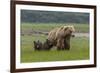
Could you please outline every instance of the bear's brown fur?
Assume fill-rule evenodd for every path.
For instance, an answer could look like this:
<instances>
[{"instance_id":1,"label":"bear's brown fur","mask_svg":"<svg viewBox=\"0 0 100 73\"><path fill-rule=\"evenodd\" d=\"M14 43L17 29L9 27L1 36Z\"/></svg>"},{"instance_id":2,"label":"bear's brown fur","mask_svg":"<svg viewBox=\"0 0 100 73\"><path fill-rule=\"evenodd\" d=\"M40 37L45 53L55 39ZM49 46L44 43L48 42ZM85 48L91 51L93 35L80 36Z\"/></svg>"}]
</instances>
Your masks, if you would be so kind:
<instances>
[{"instance_id":1,"label":"bear's brown fur","mask_svg":"<svg viewBox=\"0 0 100 73\"><path fill-rule=\"evenodd\" d=\"M56 28L54 29L49 32L48 36L48 40L51 42L52 42L53 45L56 46L58 50L61 50L68 49L69 51L70 47L70 37L73 36L72 33L73 32L75 31L74 26L62 26L58 28Z\"/></svg>"}]
</instances>

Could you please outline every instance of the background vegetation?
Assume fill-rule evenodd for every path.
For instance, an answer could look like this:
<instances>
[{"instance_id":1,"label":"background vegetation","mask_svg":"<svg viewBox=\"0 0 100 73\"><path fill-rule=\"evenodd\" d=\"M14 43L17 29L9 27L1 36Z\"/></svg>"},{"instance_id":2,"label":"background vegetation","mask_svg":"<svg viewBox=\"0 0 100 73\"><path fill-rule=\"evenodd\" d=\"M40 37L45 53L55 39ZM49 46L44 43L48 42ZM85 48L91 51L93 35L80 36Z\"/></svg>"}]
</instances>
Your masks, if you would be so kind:
<instances>
[{"instance_id":1,"label":"background vegetation","mask_svg":"<svg viewBox=\"0 0 100 73\"><path fill-rule=\"evenodd\" d=\"M83 23L88 24L89 22L89 13L85 13L73 12L63 12L49 11L43 11L29 10L21 10L21 21L23 22L27 22L31 23L29 22L34 23L32 22L37 23L78 23L85 24Z\"/></svg>"}]
</instances>

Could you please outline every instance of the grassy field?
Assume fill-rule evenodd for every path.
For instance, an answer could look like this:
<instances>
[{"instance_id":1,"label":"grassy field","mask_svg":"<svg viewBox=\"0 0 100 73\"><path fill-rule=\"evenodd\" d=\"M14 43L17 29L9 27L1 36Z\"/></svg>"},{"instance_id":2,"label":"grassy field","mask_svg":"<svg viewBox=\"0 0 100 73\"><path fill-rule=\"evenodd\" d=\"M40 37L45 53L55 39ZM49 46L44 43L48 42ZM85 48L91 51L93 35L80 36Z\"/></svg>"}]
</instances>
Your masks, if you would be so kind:
<instances>
[{"instance_id":1,"label":"grassy field","mask_svg":"<svg viewBox=\"0 0 100 73\"><path fill-rule=\"evenodd\" d=\"M25 30L32 30L30 29L36 30L40 30L49 31L56 27L58 27L68 25L73 25L75 28L77 33L78 32L88 32L89 31L89 27L88 24L78 24L70 23L64 24L50 23L46 24L45 22L45 24L41 23L22 23L21 27L23 27L20 29Z\"/></svg>"},{"instance_id":2,"label":"grassy field","mask_svg":"<svg viewBox=\"0 0 100 73\"><path fill-rule=\"evenodd\" d=\"M70 51L57 51L55 47L51 48L53 49L49 51L34 51L34 47L33 42L35 40L45 41L45 40L47 36L42 34L37 34L39 35L33 34L31 35L27 35L21 36L21 62L38 62L53 61L60 61L75 60L82 60L89 59L89 37L77 37L71 38L71 46ZM49 31L54 28L57 27L61 26L61 24L55 25L57 24L50 25L52 24L35 24L23 23L21 26L21 30L23 31L31 29L36 30L40 30ZM78 31L83 33L84 32L88 32L88 27L89 29L88 25L83 24L79 25L81 24L74 24L75 28L75 30L76 28L78 33ZM65 25L67 24L62 24Z\"/></svg>"}]
</instances>

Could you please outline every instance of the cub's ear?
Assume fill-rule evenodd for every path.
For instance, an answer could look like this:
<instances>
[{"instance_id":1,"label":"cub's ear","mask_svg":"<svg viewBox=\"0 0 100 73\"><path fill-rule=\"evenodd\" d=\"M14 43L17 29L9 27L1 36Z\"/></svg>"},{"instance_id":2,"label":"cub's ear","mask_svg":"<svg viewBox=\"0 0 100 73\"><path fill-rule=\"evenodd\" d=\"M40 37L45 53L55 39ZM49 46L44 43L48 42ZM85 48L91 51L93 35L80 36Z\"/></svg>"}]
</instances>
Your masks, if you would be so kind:
<instances>
[{"instance_id":1,"label":"cub's ear","mask_svg":"<svg viewBox=\"0 0 100 73\"><path fill-rule=\"evenodd\" d=\"M46 39L44 43L48 43L48 39Z\"/></svg>"},{"instance_id":2,"label":"cub's ear","mask_svg":"<svg viewBox=\"0 0 100 73\"><path fill-rule=\"evenodd\" d=\"M50 40L48 39L45 40L48 42L50 42Z\"/></svg>"},{"instance_id":3,"label":"cub's ear","mask_svg":"<svg viewBox=\"0 0 100 73\"><path fill-rule=\"evenodd\" d=\"M40 43L39 39L37 42L38 43Z\"/></svg>"},{"instance_id":4,"label":"cub's ear","mask_svg":"<svg viewBox=\"0 0 100 73\"><path fill-rule=\"evenodd\" d=\"M47 42L50 42L48 41L50 40L46 39Z\"/></svg>"},{"instance_id":5,"label":"cub's ear","mask_svg":"<svg viewBox=\"0 0 100 73\"><path fill-rule=\"evenodd\" d=\"M36 44L36 41L33 41L34 44Z\"/></svg>"}]
</instances>

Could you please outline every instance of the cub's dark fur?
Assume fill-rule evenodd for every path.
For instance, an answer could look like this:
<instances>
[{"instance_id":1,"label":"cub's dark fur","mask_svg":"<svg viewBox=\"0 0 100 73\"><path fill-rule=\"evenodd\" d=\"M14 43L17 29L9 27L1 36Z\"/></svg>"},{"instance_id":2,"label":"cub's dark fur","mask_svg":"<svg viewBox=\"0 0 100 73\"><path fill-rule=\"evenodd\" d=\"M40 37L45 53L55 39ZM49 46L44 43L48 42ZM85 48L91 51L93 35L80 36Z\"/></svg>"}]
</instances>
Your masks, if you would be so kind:
<instances>
[{"instance_id":1,"label":"cub's dark fur","mask_svg":"<svg viewBox=\"0 0 100 73\"><path fill-rule=\"evenodd\" d=\"M35 40L34 42L34 46L35 50L50 50L52 47L53 45L47 38L46 41L43 43L38 40L37 43Z\"/></svg>"}]
</instances>

